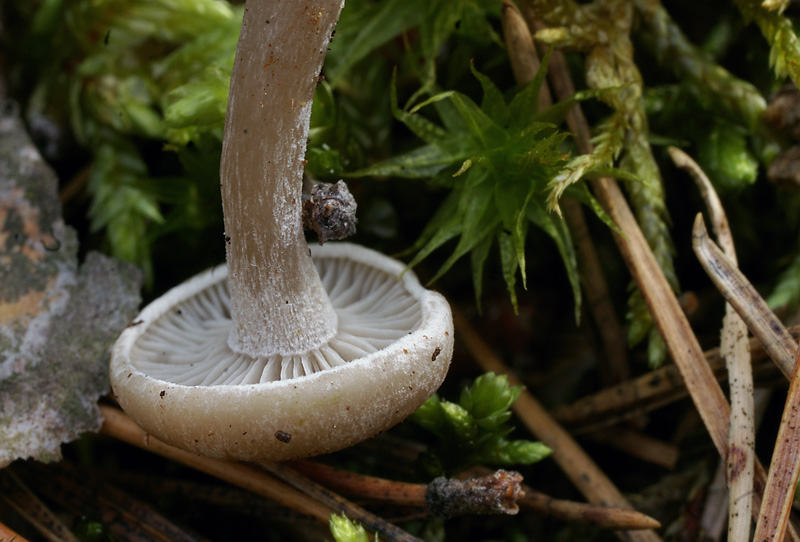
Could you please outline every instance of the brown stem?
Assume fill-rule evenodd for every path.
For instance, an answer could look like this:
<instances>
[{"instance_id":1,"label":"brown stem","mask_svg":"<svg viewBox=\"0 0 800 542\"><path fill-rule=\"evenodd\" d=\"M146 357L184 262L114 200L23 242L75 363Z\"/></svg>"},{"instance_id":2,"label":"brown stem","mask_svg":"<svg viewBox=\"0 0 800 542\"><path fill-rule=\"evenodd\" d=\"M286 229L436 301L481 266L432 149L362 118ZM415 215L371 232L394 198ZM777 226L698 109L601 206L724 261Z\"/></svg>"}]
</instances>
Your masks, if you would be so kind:
<instances>
[{"instance_id":1,"label":"brown stem","mask_svg":"<svg viewBox=\"0 0 800 542\"><path fill-rule=\"evenodd\" d=\"M275 501L291 509L327 523L333 510L289 486L258 470L246 465L230 461L219 460L193 454L168 445L150 436L120 410L106 405L100 405L101 414L103 418L102 433L127 443L201 471Z\"/></svg>"},{"instance_id":2,"label":"brown stem","mask_svg":"<svg viewBox=\"0 0 800 542\"><path fill-rule=\"evenodd\" d=\"M225 126L220 172L228 265L230 274L232 328L228 343L233 350L254 356L299 353L320 345L332 336L336 328L336 316L314 268L304 237L301 218L303 162L313 95L330 38L343 4L342 0L315 0L311 2L268 2L260 0L247 2L233 69Z\"/></svg>"},{"instance_id":3,"label":"brown stem","mask_svg":"<svg viewBox=\"0 0 800 542\"><path fill-rule=\"evenodd\" d=\"M626 419L640 411L650 411L662 405L685 397L687 393L685 383L677 367L673 365L667 365L615 386L605 388L593 394L581 398L573 403L555 408L550 412L558 421L570 427L570 433L581 434L600 427L608 427L608 420L619 416ZM748 346L756 374L769 374L778 372L758 339L750 339ZM704 352L704 356L709 366L719 381L727 379L725 364L718 348ZM788 333L794 338L800 337L800 326L789 328Z\"/></svg>"},{"instance_id":4,"label":"brown stem","mask_svg":"<svg viewBox=\"0 0 800 542\"><path fill-rule=\"evenodd\" d=\"M631 509L631 505L605 474L565 430L551 417L540 403L527 391L523 390L512 408L531 432L546 445L553 450L553 458L565 474L591 503ZM511 385L521 385L521 381L500 359L482 339L478 333L459 312L454 310L453 314L458 338L467 349L476 363L484 370L507 375ZM651 530L629 532L617 531L617 535L621 540L640 542L653 542L661 539Z\"/></svg>"},{"instance_id":5,"label":"brown stem","mask_svg":"<svg viewBox=\"0 0 800 542\"><path fill-rule=\"evenodd\" d=\"M610 178L599 178L591 182L594 193L611 219L618 227L621 233L614 232L614 238L628 268L646 300L648 307L674 361L681 371L696 408L721 456L727 458L729 429L730 407L719 385L704 359L698 342L670 286L642 232L616 181ZM591 153L593 148L590 138L589 125L577 105L566 120L575 124L576 144L582 153ZM559 81L554 87L558 99L566 99L570 94L561 94L573 87L565 63L551 60L550 69L551 80ZM760 508L766 474L762 466L756 460L753 498L754 509ZM797 532L790 526L787 532L791 540L800 541Z\"/></svg>"},{"instance_id":6,"label":"brown stem","mask_svg":"<svg viewBox=\"0 0 800 542\"><path fill-rule=\"evenodd\" d=\"M521 506L535 511L544 516L549 516L569 522L586 523L599 528L621 530L657 529L661 526L659 522L651 517L634 510L610 506L596 505L556 499L523 485L525 496L520 502Z\"/></svg>"},{"instance_id":7,"label":"brown stem","mask_svg":"<svg viewBox=\"0 0 800 542\"><path fill-rule=\"evenodd\" d=\"M310 497L324 504L337 512L343 512L352 520L358 521L367 529L379 534L382 540L393 542L423 542L418 538L413 536L405 531L345 499L325 487L302 475L284 463L265 462L257 464L263 469Z\"/></svg>"},{"instance_id":8,"label":"brown stem","mask_svg":"<svg viewBox=\"0 0 800 542\"><path fill-rule=\"evenodd\" d=\"M1 522L0 523L0 541L5 542L29 542L27 539L18 534L14 531Z\"/></svg>"},{"instance_id":9,"label":"brown stem","mask_svg":"<svg viewBox=\"0 0 800 542\"><path fill-rule=\"evenodd\" d=\"M99 405L103 419L102 433L201 471L275 501L291 509L327 523L332 513L345 512L351 519L362 522L367 528L377 530L383 539L392 542L421 542L417 538L306 479L301 477L286 467L279 464L260 465L288 483L281 482L259 469L240 463L215 459L196 455L168 445L148 435L131 419L118 409L104 405Z\"/></svg>"},{"instance_id":10,"label":"brown stem","mask_svg":"<svg viewBox=\"0 0 800 542\"><path fill-rule=\"evenodd\" d=\"M324 485L350 495L400 506L419 507L427 507L426 494L429 490L429 485L399 482L356 473L312 461L297 461L292 463L292 467ZM588 523L600 528L624 530L651 529L661 526L656 520L637 511L615 507L602 506L555 499L528 486L523 484L524 495L517 499L519 506L530 509L541 515L560 519L571 522ZM491 471L483 468L470 469L470 475L491 476Z\"/></svg>"},{"instance_id":11,"label":"brown stem","mask_svg":"<svg viewBox=\"0 0 800 542\"><path fill-rule=\"evenodd\" d=\"M94 517L103 524L104 528L114 540L146 539L150 542L210 542L206 538L189 533L158 512L151 505L138 500L105 480L107 473L96 472L93 476L83 469L79 469L67 462L63 462L56 468L36 463L22 465L21 473L48 501L57 503L62 510L73 517L81 517L90 509Z\"/></svg>"},{"instance_id":12,"label":"brown stem","mask_svg":"<svg viewBox=\"0 0 800 542\"><path fill-rule=\"evenodd\" d=\"M384 502L399 506L424 507L427 485L423 484L394 481L358 473L334 467L315 461L300 460L292 462L291 467L314 480L337 491L362 498Z\"/></svg>"}]
</instances>

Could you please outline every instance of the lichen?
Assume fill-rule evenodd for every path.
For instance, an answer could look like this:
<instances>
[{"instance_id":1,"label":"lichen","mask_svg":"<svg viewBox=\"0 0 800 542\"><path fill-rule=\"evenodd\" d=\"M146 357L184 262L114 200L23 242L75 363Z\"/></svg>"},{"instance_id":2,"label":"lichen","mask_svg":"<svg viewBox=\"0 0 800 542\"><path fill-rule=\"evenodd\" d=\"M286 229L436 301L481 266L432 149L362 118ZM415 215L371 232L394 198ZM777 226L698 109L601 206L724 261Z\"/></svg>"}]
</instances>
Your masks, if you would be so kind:
<instances>
[{"instance_id":1,"label":"lichen","mask_svg":"<svg viewBox=\"0 0 800 542\"><path fill-rule=\"evenodd\" d=\"M0 238L4 244L0 266L0 468L18 458L32 457L44 462L60 458L60 445L100 426L96 400L109 389L107 363L111 344L134 315L139 303L140 273L133 267L97 254L89 254L82 266L78 267L76 234L61 220L57 191L57 179L38 155L24 130L15 108L0 104Z\"/></svg>"}]
</instances>

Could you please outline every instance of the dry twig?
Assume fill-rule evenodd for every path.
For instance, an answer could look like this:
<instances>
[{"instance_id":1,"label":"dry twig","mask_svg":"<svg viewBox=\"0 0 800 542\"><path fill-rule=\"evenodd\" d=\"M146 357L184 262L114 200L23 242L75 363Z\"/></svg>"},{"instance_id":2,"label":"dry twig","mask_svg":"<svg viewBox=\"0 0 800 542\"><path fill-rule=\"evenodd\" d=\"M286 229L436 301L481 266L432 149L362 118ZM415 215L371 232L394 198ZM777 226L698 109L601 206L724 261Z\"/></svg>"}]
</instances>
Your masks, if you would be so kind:
<instances>
[{"instance_id":1,"label":"dry twig","mask_svg":"<svg viewBox=\"0 0 800 542\"><path fill-rule=\"evenodd\" d=\"M726 255L709 238L702 218L699 214L694 225L693 244L702 264L727 301L733 306L764 345L784 372L793 365L795 370L790 379L790 386L764 492L764 499L760 507L754 541L758 542L780 540L789 527L788 518L793 496L800 471L800 385L797 378L798 359L787 360L788 351L800 352L797 346L757 292Z\"/></svg>"},{"instance_id":2,"label":"dry twig","mask_svg":"<svg viewBox=\"0 0 800 542\"><path fill-rule=\"evenodd\" d=\"M540 403L524 389L512 407L528 429L540 440L553 450L553 457L565 474L591 503L624 508L633 508L613 483L566 431L551 417ZM483 370L507 375L511 385L521 385L520 379L500 359L481 338L477 332L458 311L454 311L454 320L458 339L468 350L475 361ZM651 529L640 531L616 531L621 540L636 542L649 542L661 540Z\"/></svg>"},{"instance_id":3,"label":"dry twig","mask_svg":"<svg viewBox=\"0 0 800 542\"><path fill-rule=\"evenodd\" d=\"M653 518L635 510L609 506L596 505L556 499L532 489L524 485L525 496L520 502L521 506L531 509L544 516L551 516L565 521L590 524L600 528L619 530L656 529L661 526L659 522Z\"/></svg>"},{"instance_id":4,"label":"dry twig","mask_svg":"<svg viewBox=\"0 0 800 542\"><path fill-rule=\"evenodd\" d=\"M14 510L41 534L45 539L55 542L77 542L77 539L57 515L52 512L10 468L0 472L0 501Z\"/></svg>"},{"instance_id":5,"label":"dry twig","mask_svg":"<svg viewBox=\"0 0 800 542\"><path fill-rule=\"evenodd\" d=\"M796 371L791 381L788 395L782 417L771 462L762 504L753 541L762 542L781 540L788 526L789 515L800 472L800 382L797 371L800 363L796 363Z\"/></svg>"},{"instance_id":6,"label":"dry twig","mask_svg":"<svg viewBox=\"0 0 800 542\"><path fill-rule=\"evenodd\" d=\"M752 510L752 499L746 497L752 492L755 451L753 380L746 325L730 304L726 304L726 311L723 321L720 348L729 373L731 412L728 447L726 459L726 470L729 493L728 538L729 542L745 542L749 541ZM671 146L668 151L674 163L679 167L688 171L698 185L709 212L717 239L733 265L737 265L736 251L727 218L721 203L710 181L703 171L685 152Z\"/></svg>"},{"instance_id":7,"label":"dry twig","mask_svg":"<svg viewBox=\"0 0 800 542\"><path fill-rule=\"evenodd\" d=\"M21 473L37 491L50 501L58 504L59 508L76 517L86 516L86 511L90 510L104 526L104 530L115 540L129 540L146 539L151 542L209 542L206 538L186 530L171 521L152 506L133 497L124 491L97 476L87 476L87 472L67 463L63 462L55 468L38 464L28 465Z\"/></svg>"},{"instance_id":8,"label":"dry twig","mask_svg":"<svg viewBox=\"0 0 800 542\"><path fill-rule=\"evenodd\" d=\"M119 410L102 404L100 408L104 421L100 432L164 457L179 462L268 498L300 513L311 516L325 523L329 520L331 513L349 510L354 511L354 515L350 517L368 524L368 528L382 523L390 525L349 502L344 508L345 500L328 491L329 502L333 499L339 499L336 507L329 506L249 465L199 456L168 445L148 435L132 420ZM408 542L419 540L393 526L379 533L386 541ZM295 483L299 475L295 475Z\"/></svg>"},{"instance_id":9,"label":"dry twig","mask_svg":"<svg viewBox=\"0 0 800 542\"><path fill-rule=\"evenodd\" d=\"M293 464L293 468L326 485L349 494L402 506L409 506L425 508L433 515L446 518L462 515L508 514L514 516L518 511L517 501L525 496L520 487L522 477L518 473L502 470L463 480L440 477L427 484L404 483L352 472L311 461L300 461Z\"/></svg>"},{"instance_id":10,"label":"dry twig","mask_svg":"<svg viewBox=\"0 0 800 542\"><path fill-rule=\"evenodd\" d=\"M372 500L385 502L400 506L427 507L426 494L429 489L429 485L398 482L352 472L311 461L293 462L292 466L313 479L344 493ZM523 484L524 496L518 499L519 506L533 510L540 515L553 517L571 522L588 523L601 528L624 530L651 529L659 527L659 523L652 518L637 511L615 507L595 505L555 499L528 486ZM474 469L478 475L492 474L487 469Z\"/></svg>"},{"instance_id":11,"label":"dry twig","mask_svg":"<svg viewBox=\"0 0 800 542\"><path fill-rule=\"evenodd\" d=\"M594 192L609 216L618 227L622 234L614 232L614 238L626 264L643 294L657 326L673 359L681 372L694 403L720 455L727 458L730 406L712 372L706 363L698 342L680 306L619 187L615 180L610 178L600 178L591 181ZM593 150L588 123L577 105L567 117L568 126L576 135L576 144L581 152L589 154ZM552 56L549 74L558 98L563 99L572 94L563 94L574 88L564 60ZM753 510L760 508L766 476L763 466L756 460L753 499ZM791 525L787 532L791 541L800 541L797 533Z\"/></svg>"},{"instance_id":12,"label":"dry twig","mask_svg":"<svg viewBox=\"0 0 800 542\"><path fill-rule=\"evenodd\" d=\"M425 494L428 485L394 481L358 473L330 466L316 461L301 460L290 463L292 468L318 482L339 492L357 497L384 502L398 506L425 507Z\"/></svg>"},{"instance_id":13,"label":"dry twig","mask_svg":"<svg viewBox=\"0 0 800 542\"><path fill-rule=\"evenodd\" d=\"M0 521L0 542L30 542L2 523Z\"/></svg>"},{"instance_id":14,"label":"dry twig","mask_svg":"<svg viewBox=\"0 0 800 542\"><path fill-rule=\"evenodd\" d=\"M226 481L278 502L291 509L318 519L323 522L327 522L332 510L315 500L258 470L243 464L200 456L179 449L166 444L148 435L131 419L118 409L104 405L100 405L101 414L103 418L102 433L156 454L178 462Z\"/></svg>"},{"instance_id":15,"label":"dry twig","mask_svg":"<svg viewBox=\"0 0 800 542\"><path fill-rule=\"evenodd\" d=\"M676 366L666 365L613 387L605 388L593 394L581 398L570 404L557 407L550 412L558 421L569 426L571 434L583 434L618 423L622 419L626 419L641 411L647 412L684 397L687 393L684 380ZM754 374L759 375L766 375L777 371L775 365L769 358L759 340L750 338L748 347L752 358ZM707 363L719 381L724 381L728 377L719 349L711 349L704 353ZM800 326L794 326L786 331L794 338L800 337Z\"/></svg>"},{"instance_id":16,"label":"dry twig","mask_svg":"<svg viewBox=\"0 0 800 542\"><path fill-rule=\"evenodd\" d=\"M367 529L377 533L384 539L399 542L422 542L418 538L411 535L405 531L343 498L329 489L307 478L283 463L262 462L257 465L311 498L323 503L331 509L340 513L344 513L352 520L358 521Z\"/></svg>"}]
</instances>

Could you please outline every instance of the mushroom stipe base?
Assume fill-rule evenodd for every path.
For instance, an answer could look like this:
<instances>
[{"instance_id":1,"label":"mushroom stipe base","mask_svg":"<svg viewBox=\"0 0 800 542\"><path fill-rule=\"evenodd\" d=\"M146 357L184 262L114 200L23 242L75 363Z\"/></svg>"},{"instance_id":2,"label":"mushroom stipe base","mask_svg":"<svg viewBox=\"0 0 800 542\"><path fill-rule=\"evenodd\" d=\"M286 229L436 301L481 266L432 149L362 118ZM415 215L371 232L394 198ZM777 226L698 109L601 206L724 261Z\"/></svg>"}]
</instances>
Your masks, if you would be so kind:
<instances>
[{"instance_id":1,"label":"mushroom stipe base","mask_svg":"<svg viewBox=\"0 0 800 542\"><path fill-rule=\"evenodd\" d=\"M152 436L186 450L217 458L248 460L284 460L332 452L350 446L385 430L404 419L438 389L446 374L453 350L453 326L449 306L441 295L423 288L412 272L404 272L403 264L374 251L344 242L310 247L314 263L339 319L334 337L314 351L257 358L231 352L227 339L231 325L226 266L219 266L194 277L147 306L117 341L112 355L111 376L113 391L123 409Z\"/></svg>"}]
</instances>

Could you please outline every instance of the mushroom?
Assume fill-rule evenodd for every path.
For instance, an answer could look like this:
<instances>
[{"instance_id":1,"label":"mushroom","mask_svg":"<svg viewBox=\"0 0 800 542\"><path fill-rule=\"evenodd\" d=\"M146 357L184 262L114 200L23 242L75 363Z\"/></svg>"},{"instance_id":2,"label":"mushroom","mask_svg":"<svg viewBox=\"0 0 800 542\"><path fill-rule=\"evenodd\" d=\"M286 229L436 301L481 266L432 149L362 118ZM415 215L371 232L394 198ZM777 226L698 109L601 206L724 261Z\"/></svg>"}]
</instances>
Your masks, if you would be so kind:
<instances>
[{"instance_id":1,"label":"mushroom","mask_svg":"<svg viewBox=\"0 0 800 542\"><path fill-rule=\"evenodd\" d=\"M396 425L432 395L444 379L453 350L453 325L449 307L442 295L424 289L402 263L365 248L343 242L311 247L305 241L301 220L303 160L313 95L329 40L343 4L342 0L317 0L313 3L247 1L231 82L220 173L226 234L227 264L211 269L176 287L147 306L119 338L112 353L111 376L113 392L123 409L152 436L178 447L211 457L248 460L283 460L331 452L354 444Z\"/></svg>"}]
</instances>

